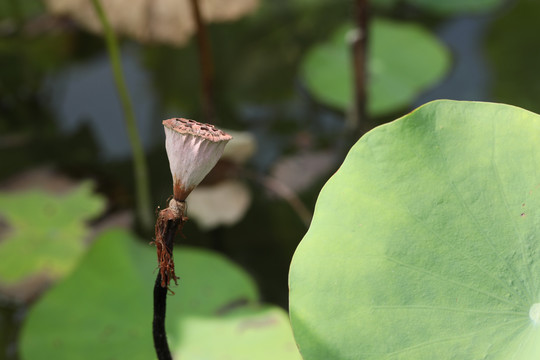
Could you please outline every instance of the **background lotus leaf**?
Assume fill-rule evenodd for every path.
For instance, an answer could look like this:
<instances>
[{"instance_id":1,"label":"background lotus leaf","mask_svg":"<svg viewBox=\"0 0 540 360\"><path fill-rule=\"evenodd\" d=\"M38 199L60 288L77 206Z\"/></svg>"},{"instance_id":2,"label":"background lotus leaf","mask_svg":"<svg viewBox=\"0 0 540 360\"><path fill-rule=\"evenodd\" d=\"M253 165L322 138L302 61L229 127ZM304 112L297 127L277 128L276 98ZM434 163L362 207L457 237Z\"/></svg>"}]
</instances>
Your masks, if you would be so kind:
<instances>
[{"instance_id":1,"label":"background lotus leaf","mask_svg":"<svg viewBox=\"0 0 540 360\"><path fill-rule=\"evenodd\" d=\"M295 253L290 272L290 311L294 333L304 359L455 359L530 360L540 358L540 331L538 311L540 299L540 271L538 230L540 223L540 116L516 107L492 103L437 101L423 106L404 117L367 133L352 149L340 169L321 191L311 227Z\"/></svg>"},{"instance_id":2,"label":"background lotus leaf","mask_svg":"<svg viewBox=\"0 0 540 360\"><path fill-rule=\"evenodd\" d=\"M394 6L404 5L404 3L415 7L422 11L423 10L437 15L446 16L453 16L463 14L478 13L492 11L503 4L505 0L418 0L371 0L370 5L375 8L380 7L385 9ZM330 4L327 0L295 0L295 4L306 7L323 6Z\"/></svg>"},{"instance_id":3,"label":"background lotus leaf","mask_svg":"<svg viewBox=\"0 0 540 360\"><path fill-rule=\"evenodd\" d=\"M89 234L88 229L85 222L95 217L102 212L105 206L104 198L93 194L93 183L85 182L61 195L40 190L32 190L8 193L0 193L0 216L7 225L7 229L0 240L0 285L12 285L31 276L44 273L50 278L57 278L69 272L77 262L86 248L84 241Z\"/></svg>"},{"instance_id":4,"label":"background lotus leaf","mask_svg":"<svg viewBox=\"0 0 540 360\"><path fill-rule=\"evenodd\" d=\"M371 25L369 46L368 81L368 112L373 115L380 115L397 110L409 104L422 91L442 78L449 68L450 60L448 49L426 30L415 24L394 22L375 18ZM353 96L353 79L351 67L351 51L346 39L346 34L352 26L344 26L335 33L330 42L314 47L307 55L303 64L303 74L307 87L316 98L329 105L346 110L350 107Z\"/></svg>"},{"instance_id":5,"label":"background lotus leaf","mask_svg":"<svg viewBox=\"0 0 540 360\"><path fill-rule=\"evenodd\" d=\"M112 358L143 359L155 358L151 335L152 313L152 291L157 263L155 249L147 245L136 244L134 237L126 231L114 230L109 231L98 238L78 268L68 277L51 290L31 309L23 329L21 344L23 358L27 360L47 358L64 359L108 359ZM194 359L192 351L202 346L209 347L208 336L190 336L216 324L214 331L218 328L229 341L216 343L215 353L224 353L236 359L246 358L236 356L238 351L245 355L247 350L250 359L265 359L271 354L276 358L297 359L298 354L283 351L294 342L291 331L279 318L282 314L276 309L256 309L257 291L251 278L238 267L219 255L206 251L189 248L177 247L175 251L176 273L181 277L178 287L173 286L176 295L168 297L167 310L167 330L172 353L183 353L184 346L187 350L183 359ZM260 346L243 349L245 339L258 340ZM242 308L253 308L251 316L237 314ZM248 328L253 334L242 333L242 328ZM271 321L261 322L261 319L276 319ZM254 322L262 326L253 326Z\"/></svg>"},{"instance_id":6,"label":"background lotus leaf","mask_svg":"<svg viewBox=\"0 0 540 360\"><path fill-rule=\"evenodd\" d=\"M407 0L412 4L424 9L426 9L443 15L448 14L450 15L458 13L469 13L490 11L503 4L503 0L477 0L475 1L463 0Z\"/></svg>"},{"instance_id":7,"label":"background lotus leaf","mask_svg":"<svg viewBox=\"0 0 540 360\"><path fill-rule=\"evenodd\" d=\"M0 19L11 19L17 21L21 21L23 20L39 14L43 11L43 3L39 0L25 0L21 1L2 1L0 4Z\"/></svg>"},{"instance_id":8,"label":"background lotus leaf","mask_svg":"<svg viewBox=\"0 0 540 360\"><path fill-rule=\"evenodd\" d=\"M104 9L115 32L133 37L140 41L165 43L173 45L185 45L192 34L196 32L196 26L191 2L186 0L163 0L159 1L145 0L101 0ZM232 21L255 10L258 6L258 0L231 0L226 3L219 0L199 0L201 16L206 22ZM85 0L44 0L51 13L64 16L68 16L86 28L97 33L102 32L101 24L91 3Z\"/></svg>"},{"instance_id":9,"label":"background lotus leaf","mask_svg":"<svg viewBox=\"0 0 540 360\"><path fill-rule=\"evenodd\" d=\"M190 216L202 229L208 230L216 228L220 226L231 226L242 220L252 201L251 193L247 185L240 181L236 180L225 180L216 184L208 186L199 186L191 193L187 202L189 208Z\"/></svg>"},{"instance_id":10,"label":"background lotus leaf","mask_svg":"<svg viewBox=\"0 0 540 360\"><path fill-rule=\"evenodd\" d=\"M501 5L504 0L477 0L473 1L467 0L406 0L404 1L422 10L426 10L441 15L454 15L460 13L473 13L490 11ZM374 0L372 4L385 6L394 5L402 0Z\"/></svg>"},{"instance_id":11,"label":"background lotus leaf","mask_svg":"<svg viewBox=\"0 0 540 360\"><path fill-rule=\"evenodd\" d=\"M200 359L223 360L231 359L240 360L272 360L279 359L302 360L293 338L289 320L287 313L281 309L275 307L263 308L257 307L237 310L221 317L205 317L187 318L181 322L181 329L182 339L175 347L177 352L172 356L179 359Z\"/></svg>"}]
</instances>

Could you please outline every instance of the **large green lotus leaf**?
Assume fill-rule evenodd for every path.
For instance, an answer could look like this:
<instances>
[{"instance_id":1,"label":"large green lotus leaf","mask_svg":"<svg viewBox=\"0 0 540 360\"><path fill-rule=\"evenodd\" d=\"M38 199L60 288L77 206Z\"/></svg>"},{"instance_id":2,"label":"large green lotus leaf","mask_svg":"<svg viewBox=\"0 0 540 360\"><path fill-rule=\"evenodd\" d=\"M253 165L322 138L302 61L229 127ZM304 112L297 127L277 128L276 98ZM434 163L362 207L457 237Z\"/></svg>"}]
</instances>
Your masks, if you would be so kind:
<instances>
[{"instance_id":1,"label":"large green lotus leaf","mask_svg":"<svg viewBox=\"0 0 540 360\"><path fill-rule=\"evenodd\" d=\"M45 272L49 277L56 278L69 272L77 262L85 250L84 240L88 235L88 229L85 222L101 213L106 205L103 198L94 194L92 190L93 186L92 182L84 182L72 190L61 195L49 193L41 190L31 190L23 192L9 193L0 193L0 216L7 223L8 229L4 238L0 240L0 282L6 285L14 284L30 276Z\"/></svg>"},{"instance_id":2,"label":"large green lotus leaf","mask_svg":"<svg viewBox=\"0 0 540 360\"><path fill-rule=\"evenodd\" d=\"M48 358L61 359L155 359L151 333L152 319L152 293L157 264L155 248L137 243L132 235L124 231L112 230L98 238L77 269L49 292L31 310L22 332L21 344L23 359L28 360ZM207 335L194 337L189 334L202 331L200 325L192 330L189 319L198 318L219 323L233 308L253 303L257 298L257 291L251 278L239 268L219 255L201 250L179 247L175 251L176 273L181 277L178 287L172 287L176 294L167 299L167 331L172 351L181 351L183 346L190 349L211 344L208 339L218 337L226 326L206 327ZM269 337L265 347L251 348L253 360L272 352L281 359L277 346L293 342L291 330L283 327L273 331L265 325L255 330ZM231 351L229 355L236 359L234 352L235 348L222 343L215 351ZM242 341L242 331L236 339L232 334L227 334L231 344ZM265 312L253 314L253 323L265 316ZM240 325L249 328L250 320L244 317ZM182 359L196 359L186 356ZM288 343L284 340L289 334ZM260 340L256 335L252 339Z\"/></svg>"},{"instance_id":3,"label":"large green lotus leaf","mask_svg":"<svg viewBox=\"0 0 540 360\"><path fill-rule=\"evenodd\" d=\"M540 116L516 107L492 103L437 101L423 106L404 117L367 133L352 149L341 167L321 191L311 227L295 253L290 270L290 308L293 330L304 359L399 359L404 360L443 359L540 360L540 260Z\"/></svg>"},{"instance_id":4,"label":"large green lotus leaf","mask_svg":"<svg viewBox=\"0 0 540 360\"><path fill-rule=\"evenodd\" d=\"M496 8L502 4L504 0L427 0L404 0L408 3L422 9L441 15L453 15L459 13L474 13L490 11ZM395 5L402 0L373 0L373 4L384 6Z\"/></svg>"},{"instance_id":5,"label":"large green lotus leaf","mask_svg":"<svg viewBox=\"0 0 540 360\"><path fill-rule=\"evenodd\" d=\"M408 105L424 89L440 80L448 70L450 63L449 51L435 37L418 25L377 19L372 22L369 50L368 110L371 115L380 115ZM351 65L351 51L346 39L346 34L352 27L346 26L341 28L335 33L330 42L314 47L307 55L302 66L303 75L307 86L314 96L326 104L344 109L350 108L353 97L353 79Z\"/></svg>"}]
</instances>

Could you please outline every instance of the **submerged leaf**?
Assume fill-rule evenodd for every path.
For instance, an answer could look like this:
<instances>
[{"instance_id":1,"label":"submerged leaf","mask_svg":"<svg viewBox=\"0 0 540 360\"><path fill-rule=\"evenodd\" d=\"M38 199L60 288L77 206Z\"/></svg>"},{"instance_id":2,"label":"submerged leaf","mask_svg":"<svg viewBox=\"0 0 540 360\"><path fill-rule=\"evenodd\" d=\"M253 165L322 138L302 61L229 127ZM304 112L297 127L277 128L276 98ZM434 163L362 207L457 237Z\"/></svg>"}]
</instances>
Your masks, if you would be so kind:
<instances>
[{"instance_id":1,"label":"submerged leaf","mask_svg":"<svg viewBox=\"0 0 540 360\"><path fill-rule=\"evenodd\" d=\"M273 167L271 173L273 178L289 187L293 192L298 193L305 191L324 175L332 169L335 164L337 156L333 151L318 151L316 152L303 152L283 158L277 161Z\"/></svg>"},{"instance_id":2,"label":"submerged leaf","mask_svg":"<svg viewBox=\"0 0 540 360\"><path fill-rule=\"evenodd\" d=\"M531 360L540 358L540 330L538 315L540 299L540 242L538 238L540 218L540 116L516 107L491 103L436 101L423 106L397 121L381 126L366 134L351 150L341 168L320 193L311 227L295 253L290 272L290 312L294 332L304 359L393 359L410 360L454 359Z\"/></svg>"},{"instance_id":3,"label":"submerged leaf","mask_svg":"<svg viewBox=\"0 0 540 360\"><path fill-rule=\"evenodd\" d=\"M250 206L252 198L250 190L244 183L234 180L226 180L214 185L208 186L200 186L193 191L188 200L189 216L195 220L201 228L207 230L224 225L230 226L235 224L241 220Z\"/></svg>"},{"instance_id":4,"label":"submerged leaf","mask_svg":"<svg viewBox=\"0 0 540 360\"><path fill-rule=\"evenodd\" d=\"M226 159L231 161L237 164L242 164L246 163L249 159L253 157L257 149L257 145L255 137L253 134L247 131L242 131L226 130L226 132L232 136L232 138L225 148L222 159Z\"/></svg>"}]
</instances>

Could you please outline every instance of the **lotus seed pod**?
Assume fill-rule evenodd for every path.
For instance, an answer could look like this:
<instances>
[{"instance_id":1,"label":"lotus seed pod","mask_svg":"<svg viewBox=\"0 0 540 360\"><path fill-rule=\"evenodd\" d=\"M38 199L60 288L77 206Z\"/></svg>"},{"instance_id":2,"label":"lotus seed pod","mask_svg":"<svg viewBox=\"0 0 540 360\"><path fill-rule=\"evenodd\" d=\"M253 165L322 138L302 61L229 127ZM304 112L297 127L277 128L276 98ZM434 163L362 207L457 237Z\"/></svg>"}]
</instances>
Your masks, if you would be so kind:
<instances>
[{"instance_id":1,"label":"lotus seed pod","mask_svg":"<svg viewBox=\"0 0 540 360\"><path fill-rule=\"evenodd\" d=\"M173 189L174 195L174 199L178 201L184 201L191 192L203 179L215 165L223 153L226 143L233 138L226 133L218 129L212 125L200 123L193 120L178 118L174 118L163 121L166 138L166 143L165 143L174 185Z\"/></svg>"}]
</instances>

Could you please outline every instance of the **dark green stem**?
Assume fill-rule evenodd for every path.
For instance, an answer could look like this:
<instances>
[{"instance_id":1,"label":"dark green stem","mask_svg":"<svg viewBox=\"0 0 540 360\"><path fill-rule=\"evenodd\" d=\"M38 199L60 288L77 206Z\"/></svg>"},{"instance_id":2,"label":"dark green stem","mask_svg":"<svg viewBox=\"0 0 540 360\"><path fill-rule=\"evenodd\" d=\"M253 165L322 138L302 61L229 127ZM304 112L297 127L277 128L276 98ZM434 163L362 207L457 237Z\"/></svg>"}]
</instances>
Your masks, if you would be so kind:
<instances>
[{"instance_id":1,"label":"dark green stem","mask_svg":"<svg viewBox=\"0 0 540 360\"><path fill-rule=\"evenodd\" d=\"M154 302L153 324L152 329L155 350L158 360L170 360L172 359L167 340L165 325L166 311L166 301L170 283L170 279L176 282L177 278L174 273L173 249L175 235L182 226L186 219L183 212L185 208L185 204L183 202L181 208L175 207L176 211L168 207L160 212L156 221L154 241L156 245L159 265L160 269L155 282L153 294Z\"/></svg>"},{"instance_id":2,"label":"dark green stem","mask_svg":"<svg viewBox=\"0 0 540 360\"><path fill-rule=\"evenodd\" d=\"M133 107L126 84L123 73L119 48L115 35L109 23L104 10L99 0L92 0L92 3L102 25L104 33L106 38L106 42L115 82L120 99L124 114L124 118L133 155L135 183L136 183L137 211L140 221L145 229L150 228L152 221L150 202L148 172L143 149L137 127Z\"/></svg>"},{"instance_id":3,"label":"dark green stem","mask_svg":"<svg viewBox=\"0 0 540 360\"><path fill-rule=\"evenodd\" d=\"M357 36L352 43L354 83L355 91L354 111L356 120L355 135L355 141L360 137L366 128L368 115L367 112L367 103L368 99L367 88L367 72L369 28L368 26L369 18L369 13L368 0L356 0L355 7L355 12L356 32Z\"/></svg>"},{"instance_id":4,"label":"dark green stem","mask_svg":"<svg viewBox=\"0 0 540 360\"><path fill-rule=\"evenodd\" d=\"M210 42L206 27L203 20L199 4L199 0L191 0L192 12L197 28L197 32L196 36L199 54L202 88L202 98L203 110L205 118L204 122L211 123L215 123L215 117L216 115L214 105L214 68L212 58Z\"/></svg>"},{"instance_id":5,"label":"dark green stem","mask_svg":"<svg viewBox=\"0 0 540 360\"><path fill-rule=\"evenodd\" d=\"M172 358L167 340L165 327L166 307L166 299L169 288L161 286L162 281L161 274L158 272L154 287L154 306L153 329L154 346L158 360L171 360Z\"/></svg>"}]
</instances>

